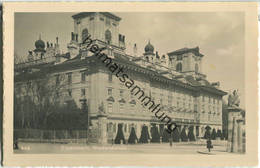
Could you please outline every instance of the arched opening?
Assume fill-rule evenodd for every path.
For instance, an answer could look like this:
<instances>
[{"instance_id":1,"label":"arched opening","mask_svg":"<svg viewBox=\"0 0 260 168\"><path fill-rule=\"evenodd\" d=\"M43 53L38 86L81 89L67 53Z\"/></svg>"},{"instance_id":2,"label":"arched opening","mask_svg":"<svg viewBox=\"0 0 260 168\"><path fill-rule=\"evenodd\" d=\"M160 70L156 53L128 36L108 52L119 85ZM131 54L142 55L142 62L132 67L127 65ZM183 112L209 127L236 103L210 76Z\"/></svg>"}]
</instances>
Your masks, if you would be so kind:
<instances>
[{"instance_id":1,"label":"arched opening","mask_svg":"<svg viewBox=\"0 0 260 168\"><path fill-rule=\"evenodd\" d=\"M86 27L84 30L83 28L82 35L82 42L86 40L88 36L88 29Z\"/></svg>"},{"instance_id":2,"label":"arched opening","mask_svg":"<svg viewBox=\"0 0 260 168\"><path fill-rule=\"evenodd\" d=\"M108 44L112 44L111 43L112 36L110 31L108 30L106 30L105 33L105 40Z\"/></svg>"},{"instance_id":3,"label":"arched opening","mask_svg":"<svg viewBox=\"0 0 260 168\"><path fill-rule=\"evenodd\" d=\"M198 73L199 72L199 68L198 64L195 64L195 72Z\"/></svg>"},{"instance_id":4,"label":"arched opening","mask_svg":"<svg viewBox=\"0 0 260 168\"><path fill-rule=\"evenodd\" d=\"M182 72L182 64L180 63L178 63L176 67L176 71L181 72Z\"/></svg>"}]
</instances>

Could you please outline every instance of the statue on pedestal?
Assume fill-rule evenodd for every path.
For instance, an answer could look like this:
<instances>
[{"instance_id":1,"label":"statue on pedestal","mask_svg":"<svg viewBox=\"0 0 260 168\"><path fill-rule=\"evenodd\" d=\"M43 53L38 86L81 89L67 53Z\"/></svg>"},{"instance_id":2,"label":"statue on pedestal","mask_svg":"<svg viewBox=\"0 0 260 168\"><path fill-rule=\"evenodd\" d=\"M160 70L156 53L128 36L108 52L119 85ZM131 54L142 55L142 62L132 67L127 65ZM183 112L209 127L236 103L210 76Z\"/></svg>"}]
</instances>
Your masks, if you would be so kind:
<instances>
[{"instance_id":1,"label":"statue on pedestal","mask_svg":"<svg viewBox=\"0 0 260 168\"><path fill-rule=\"evenodd\" d=\"M98 108L99 114L102 115L106 115L105 108L104 107L104 103L102 101Z\"/></svg>"},{"instance_id":2,"label":"statue on pedestal","mask_svg":"<svg viewBox=\"0 0 260 168\"><path fill-rule=\"evenodd\" d=\"M234 90L232 94L229 94L228 99L228 106L231 107L239 107L240 101L239 95L238 94L238 90Z\"/></svg>"}]
</instances>

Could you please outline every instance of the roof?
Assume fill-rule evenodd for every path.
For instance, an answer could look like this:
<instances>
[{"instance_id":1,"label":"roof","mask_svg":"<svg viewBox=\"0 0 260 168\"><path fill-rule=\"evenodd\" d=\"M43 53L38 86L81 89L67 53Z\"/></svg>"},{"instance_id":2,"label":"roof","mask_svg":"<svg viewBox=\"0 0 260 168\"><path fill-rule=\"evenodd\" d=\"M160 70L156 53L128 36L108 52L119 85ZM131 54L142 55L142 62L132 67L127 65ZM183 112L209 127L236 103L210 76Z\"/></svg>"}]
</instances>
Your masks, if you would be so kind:
<instances>
[{"instance_id":1,"label":"roof","mask_svg":"<svg viewBox=\"0 0 260 168\"><path fill-rule=\"evenodd\" d=\"M194 91L199 90L203 90L212 93L220 95L225 95L226 93L210 85L210 84L207 80L203 79L202 78L204 84L201 84L201 82L195 79L191 76L187 76L183 78L188 82L183 83L181 80L177 79L172 79L166 78L163 74L166 72L160 73L159 72L153 70L142 67L132 61L125 59L120 58L122 57L118 57L113 59L113 62L128 69L129 70L134 70L142 73L146 73L148 77L149 76L160 81L171 82L169 83L174 84L177 86L184 87L190 89ZM79 68L83 66L86 66L86 63L89 62L88 64L95 66L100 62L96 62L95 60L99 60L95 57L88 57L83 60L80 59L80 55L77 55L77 56L62 63L57 65L51 64L42 65L38 67L42 71L38 72L36 72L32 74L27 74L26 76L31 76L31 75L36 77L39 76L38 73L42 73L45 74L51 71L59 71L65 68L65 69L70 68L68 69L75 68ZM16 81L18 80L25 79L25 75L24 73L23 75L19 75L15 77Z\"/></svg>"},{"instance_id":2,"label":"roof","mask_svg":"<svg viewBox=\"0 0 260 168\"><path fill-rule=\"evenodd\" d=\"M182 48L166 54L170 55L168 56L175 55L181 55L185 53L191 52L195 54L197 56L203 57L204 55L199 52L199 47L192 48L188 48L184 47L186 48Z\"/></svg>"},{"instance_id":3,"label":"roof","mask_svg":"<svg viewBox=\"0 0 260 168\"><path fill-rule=\"evenodd\" d=\"M96 13L100 13L108 17L117 21L120 21L121 19L121 18L109 12L81 12L79 13L78 13L72 16L73 19L77 19L86 17L92 15Z\"/></svg>"}]
</instances>

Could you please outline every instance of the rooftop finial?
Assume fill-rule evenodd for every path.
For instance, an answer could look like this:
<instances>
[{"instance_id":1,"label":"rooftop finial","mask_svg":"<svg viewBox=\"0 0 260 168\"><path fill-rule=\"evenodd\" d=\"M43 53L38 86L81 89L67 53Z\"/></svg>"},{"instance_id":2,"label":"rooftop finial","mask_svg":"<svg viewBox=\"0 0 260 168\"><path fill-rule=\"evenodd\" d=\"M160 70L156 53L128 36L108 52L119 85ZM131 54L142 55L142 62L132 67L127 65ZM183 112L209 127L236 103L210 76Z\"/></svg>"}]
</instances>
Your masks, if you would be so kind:
<instances>
[{"instance_id":1,"label":"rooftop finial","mask_svg":"<svg viewBox=\"0 0 260 168\"><path fill-rule=\"evenodd\" d=\"M41 40L41 34L39 34L39 40Z\"/></svg>"}]
</instances>

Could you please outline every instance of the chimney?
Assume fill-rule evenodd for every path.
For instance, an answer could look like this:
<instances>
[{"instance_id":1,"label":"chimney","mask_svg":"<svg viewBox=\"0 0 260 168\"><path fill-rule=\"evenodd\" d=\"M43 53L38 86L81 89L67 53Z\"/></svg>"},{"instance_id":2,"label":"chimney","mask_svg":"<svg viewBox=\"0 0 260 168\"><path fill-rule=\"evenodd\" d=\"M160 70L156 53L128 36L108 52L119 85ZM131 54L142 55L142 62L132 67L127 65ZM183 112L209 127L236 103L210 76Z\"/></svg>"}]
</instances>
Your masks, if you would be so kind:
<instances>
[{"instance_id":1,"label":"chimney","mask_svg":"<svg viewBox=\"0 0 260 168\"><path fill-rule=\"evenodd\" d=\"M56 37L56 44L58 44L58 37Z\"/></svg>"},{"instance_id":2,"label":"chimney","mask_svg":"<svg viewBox=\"0 0 260 168\"><path fill-rule=\"evenodd\" d=\"M78 34L76 34L76 42L78 42Z\"/></svg>"}]
</instances>

